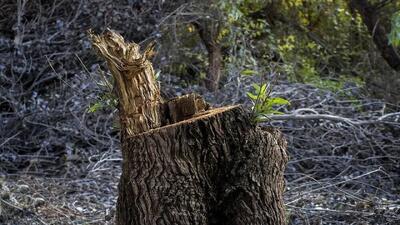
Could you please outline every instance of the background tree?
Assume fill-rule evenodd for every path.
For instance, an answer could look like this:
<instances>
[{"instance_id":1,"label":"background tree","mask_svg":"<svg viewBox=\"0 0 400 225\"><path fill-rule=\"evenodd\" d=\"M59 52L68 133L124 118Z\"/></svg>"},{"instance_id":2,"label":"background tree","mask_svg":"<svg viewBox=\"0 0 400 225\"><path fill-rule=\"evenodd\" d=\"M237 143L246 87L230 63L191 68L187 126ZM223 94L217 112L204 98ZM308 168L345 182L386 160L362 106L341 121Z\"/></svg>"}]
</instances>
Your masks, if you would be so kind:
<instances>
[{"instance_id":1,"label":"background tree","mask_svg":"<svg viewBox=\"0 0 400 225\"><path fill-rule=\"evenodd\" d=\"M352 10L356 10L361 15L364 22L374 42L381 53L382 57L386 60L390 67L397 71L400 71L400 56L395 48L389 42L388 35L391 30L386 28L385 24L388 24L387 20L388 20L387 16L382 16L383 11L382 8L394 2L395 1L383 1L373 4L366 0L352 0L349 2L349 6Z\"/></svg>"}]
</instances>

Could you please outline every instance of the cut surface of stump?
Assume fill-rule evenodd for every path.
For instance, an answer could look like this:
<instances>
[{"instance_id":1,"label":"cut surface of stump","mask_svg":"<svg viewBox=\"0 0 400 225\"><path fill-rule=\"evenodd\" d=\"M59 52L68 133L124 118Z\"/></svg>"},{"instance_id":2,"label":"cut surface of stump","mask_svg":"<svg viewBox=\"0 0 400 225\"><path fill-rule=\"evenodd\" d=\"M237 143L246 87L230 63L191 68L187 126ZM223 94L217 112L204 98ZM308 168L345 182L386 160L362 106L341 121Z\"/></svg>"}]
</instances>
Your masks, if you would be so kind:
<instances>
[{"instance_id":1,"label":"cut surface of stump","mask_svg":"<svg viewBox=\"0 0 400 225\"><path fill-rule=\"evenodd\" d=\"M279 130L256 127L252 122L249 114L240 106L230 106L212 109L199 95L191 94L164 101L159 96L160 91L152 73L152 68L146 53L140 54L137 47L138 55L127 57L129 49L136 49L135 45L123 41L122 37L111 32L100 36L91 34L92 40L100 55L105 58L116 81L115 88L123 88L117 91L118 95L121 121L125 123L121 128L121 139L123 160L122 173L119 185L119 193L117 205L116 224L121 225L171 224L232 225L285 225L285 213L283 200L284 182L283 174L288 158L286 152L286 142ZM146 62L143 66L132 66L135 61ZM134 88L135 90L124 90Z\"/></svg>"}]
</instances>

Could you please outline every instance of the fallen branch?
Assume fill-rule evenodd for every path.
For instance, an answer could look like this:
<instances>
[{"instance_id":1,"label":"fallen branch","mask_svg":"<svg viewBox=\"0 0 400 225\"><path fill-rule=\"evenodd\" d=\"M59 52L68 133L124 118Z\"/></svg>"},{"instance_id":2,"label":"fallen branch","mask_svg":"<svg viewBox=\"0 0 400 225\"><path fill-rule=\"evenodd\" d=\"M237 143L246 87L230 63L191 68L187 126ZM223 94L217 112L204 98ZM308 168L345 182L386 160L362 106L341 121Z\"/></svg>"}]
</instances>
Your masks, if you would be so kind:
<instances>
[{"instance_id":1,"label":"fallen branch","mask_svg":"<svg viewBox=\"0 0 400 225\"><path fill-rule=\"evenodd\" d=\"M349 118L338 116L339 115L321 114L317 113L314 109L310 109L304 108L303 109L299 109L290 114L275 115L271 115L265 116L263 117L267 120L327 120L337 122L342 122L350 125L357 126L369 124L377 124L381 123L388 124L400 124L397 120L396 118L396 121L384 121L386 118L395 116L399 117L400 116L400 112L392 113L383 115L374 120L354 120ZM301 114L299 113L306 111L312 112L315 114Z\"/></svg>"}]
</instances>

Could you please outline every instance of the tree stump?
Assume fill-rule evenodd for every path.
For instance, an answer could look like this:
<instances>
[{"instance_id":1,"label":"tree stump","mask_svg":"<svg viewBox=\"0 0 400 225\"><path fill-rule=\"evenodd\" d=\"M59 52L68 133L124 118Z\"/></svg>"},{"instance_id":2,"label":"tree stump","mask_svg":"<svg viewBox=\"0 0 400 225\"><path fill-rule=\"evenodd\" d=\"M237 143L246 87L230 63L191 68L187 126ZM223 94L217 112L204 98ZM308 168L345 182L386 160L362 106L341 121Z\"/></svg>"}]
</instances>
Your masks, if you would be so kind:
<instances>
[{"instance_id":1,"label":"tree stump","mask_svg":"<svg viewBox=\"0 0 400 225\"><path fill-rule=\"evenodd\" d=\"M284 184L283 174L287 161L286 142L279 131L271 128L263 129L252 124L248 113L240 106L231 106L213 109L198 96L193 94L162 102L158 97L152 113L141 116L147 125L140 127L145 129L129 128L130 132L122 130L122 139L123 171L120 179L116 221L117 225L175 224L228 225L277 225L286 224L283 198ZM100 55L106 58L109 66L116 62L112 61L122 55L115 54L110 57L108 48L116 48L115 41L111 46L107 39L115 40L115 33L108 32L99 39L100 36L91 35L94 45L97 49L99 44L105 46L106 51L99 51ZM112 72L113 76L122 76L134 78L140 76L140 70L126 71L124 65L113 66ZM121 129L137 124L134 119L130 118L131 122L122 124ZM128 117L121 107L128 107L120 105L120 117ZM127 44L122 41L117 48L124 48ZM160 91L154 88L153 98ZM154 118L154 114L158 120L146 120L146 118ZM140 83L154 87L159 87L153 84ZM139 114L144 111L131 109ZM130 58L126 58L125 63L129 63ZM130 86L136 90L141 88ZM124 118L121 122L128 121Z\"/></svg>"}]
</instances>

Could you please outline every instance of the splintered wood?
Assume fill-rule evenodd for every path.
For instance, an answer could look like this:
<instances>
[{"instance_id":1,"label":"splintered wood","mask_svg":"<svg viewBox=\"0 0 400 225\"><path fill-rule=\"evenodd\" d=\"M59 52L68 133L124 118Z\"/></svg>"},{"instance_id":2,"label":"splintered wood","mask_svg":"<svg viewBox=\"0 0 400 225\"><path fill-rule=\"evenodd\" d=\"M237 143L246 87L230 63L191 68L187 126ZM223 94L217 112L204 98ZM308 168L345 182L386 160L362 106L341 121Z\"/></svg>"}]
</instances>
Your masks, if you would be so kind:
<instances>
[{"instance_id":1,"label":"splintered wood","mask_svg":"<svg viewBox=\"0 0 400 225\"><path fill-rule=\"evenodd\" d=\"M114 79L114 84L119 102L119 108L122 132L129 136L144 132L161 126L160 106L161 100L159 86L155 78L155 74L150 59L154 54L152 45L147 46L142 54L138 44L131 42L125 42L122 36L110 30L101 35L96 35L89 30L89 34L92 44L97 51L99 55L105 59Z\"/></svg>"}]
</instances>

